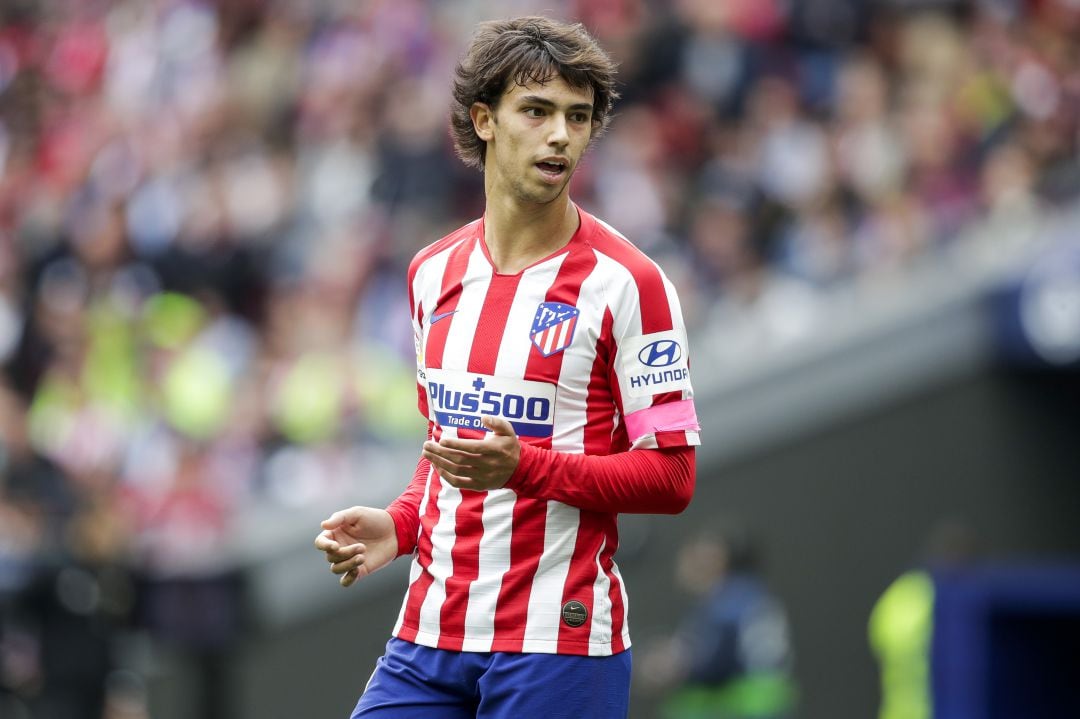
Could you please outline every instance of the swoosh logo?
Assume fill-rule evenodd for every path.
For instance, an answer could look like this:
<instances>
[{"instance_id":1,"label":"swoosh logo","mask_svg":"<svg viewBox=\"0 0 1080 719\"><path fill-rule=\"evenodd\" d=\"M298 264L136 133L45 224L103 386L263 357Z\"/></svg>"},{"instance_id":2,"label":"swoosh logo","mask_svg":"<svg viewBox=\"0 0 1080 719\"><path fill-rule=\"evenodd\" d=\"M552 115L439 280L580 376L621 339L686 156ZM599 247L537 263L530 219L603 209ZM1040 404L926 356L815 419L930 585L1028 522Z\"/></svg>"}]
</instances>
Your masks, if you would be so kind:
<instances>
[{"instance_id":1,"label":"swoosh logo","mask_svg":"<svg viewBox=\"0 0 1080 719\"><path fill-rule=\"evenodd\" d=\"M432 314L429 321L429 325L432 325L456 313L457 309L439 314Z\"/></svg>"}]
</instances>

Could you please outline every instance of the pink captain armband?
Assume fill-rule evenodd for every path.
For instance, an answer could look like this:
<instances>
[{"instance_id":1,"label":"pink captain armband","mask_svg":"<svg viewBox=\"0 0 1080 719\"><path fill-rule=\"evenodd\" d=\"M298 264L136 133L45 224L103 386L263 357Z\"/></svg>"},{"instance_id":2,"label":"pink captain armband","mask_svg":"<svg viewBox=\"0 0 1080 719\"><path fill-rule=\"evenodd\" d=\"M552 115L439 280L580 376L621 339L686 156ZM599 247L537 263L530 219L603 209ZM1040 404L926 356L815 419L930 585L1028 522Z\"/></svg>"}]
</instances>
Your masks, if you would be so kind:
<instances>
[{"instance_id":1,"label":"pink captain armband","mask_svg":"<svg viewBox=\"0 0 1080 719\"><path fill-rule=\"evenodd\" d=\"M624 418L631 443L644 436L661 432L676 431L696 431L700 429L693 400L687 399L657 405L633 412Z\"/></svg>"}]
</instances>

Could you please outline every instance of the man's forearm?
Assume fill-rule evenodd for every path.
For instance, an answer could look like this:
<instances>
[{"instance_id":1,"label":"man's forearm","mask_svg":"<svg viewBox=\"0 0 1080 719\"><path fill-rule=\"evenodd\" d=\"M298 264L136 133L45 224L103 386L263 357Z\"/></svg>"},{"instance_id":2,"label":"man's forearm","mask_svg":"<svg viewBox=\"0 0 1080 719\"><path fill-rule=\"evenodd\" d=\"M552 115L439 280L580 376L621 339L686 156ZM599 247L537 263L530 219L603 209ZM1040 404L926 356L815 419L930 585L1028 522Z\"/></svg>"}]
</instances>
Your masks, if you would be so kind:
<instances>
[{"instance_id":1,"label":"man's forearm","mask_svg":"<svg viewBox=\"0 0 1080 719\"><path fill-rule=\"evenodd\" d=\"M420 457L413 477L406 488L386 509L394 521L398 542L398 557L412 553L415 549L420 520L419 510L427 484L428 476L431 470L431 464L427 459ZM431 427L427 436L431 437Z\"/></svg>"},{"instance_id":2,"label":"man's forearm","mask_svg":"<svg viewBox=\"0 0 1080 719\"><path fill-rule=\"evenodd\" d=\"M630 513L677 514L684 510L691 500L695 483L696 465L695 450L691 447L634 450L605 456L564 453L535 447L522 443L518 467L505 486L522 496L557 501L585 510Z\"/></svg>"}]
</instances>

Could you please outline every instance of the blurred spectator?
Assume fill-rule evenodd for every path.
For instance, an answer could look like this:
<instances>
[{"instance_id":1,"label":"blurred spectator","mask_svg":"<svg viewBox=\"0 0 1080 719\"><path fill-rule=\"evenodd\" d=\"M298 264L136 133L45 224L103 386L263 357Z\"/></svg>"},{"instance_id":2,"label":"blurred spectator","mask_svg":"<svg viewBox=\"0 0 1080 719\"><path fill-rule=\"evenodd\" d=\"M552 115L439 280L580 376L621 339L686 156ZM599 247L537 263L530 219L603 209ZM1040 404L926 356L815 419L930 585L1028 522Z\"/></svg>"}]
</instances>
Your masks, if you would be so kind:
<instances>
[{"instance_id":1,"label":"blurred spectator","mask_svg":"<svg viewBox=\"0 0 1080 719\"><path fill-rule=\"evenodd\" d=\"M778 719L791 716L797 699L792 677L793 660L786 613L780 601L767 589L758 575L755 550L744 528L728 521L717 530L703 533L685 543L677 559L678 585L696 597L696 604L685 616L672 639L644 655L642 674L654 689L664 690L667 695L660 714L667 719Z\"/></svg>"},{"instance_id":2,"label":"blurred spectator","mask_svg":"<svg viewBox=\"0 0 1080 719\"><path fill-rule=\"evenodd\" d=\"M80 484L66 484L61 469L34 451L23 430L23 403L8 387L0 387L0 427L3 431L4 482L0 482L0 600L0 702L18 700L30 716L100 719L107 700L107 680L116 665L114 637L131 619L135 596L128 559L128 530L119 506L93 471L83 476Z\"/></svg>"}]
</instances>

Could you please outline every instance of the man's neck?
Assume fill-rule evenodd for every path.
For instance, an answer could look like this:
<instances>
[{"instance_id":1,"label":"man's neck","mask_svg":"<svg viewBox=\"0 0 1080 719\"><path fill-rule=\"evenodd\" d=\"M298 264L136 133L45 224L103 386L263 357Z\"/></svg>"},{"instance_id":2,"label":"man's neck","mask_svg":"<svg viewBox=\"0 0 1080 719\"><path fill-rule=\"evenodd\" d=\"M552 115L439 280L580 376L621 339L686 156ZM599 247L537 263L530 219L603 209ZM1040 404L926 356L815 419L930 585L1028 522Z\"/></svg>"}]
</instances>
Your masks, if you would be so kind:
<instances>
[{"instance_id":1,"label":"man's neck","mask_svg":"<svg viewBox=\"0 0 1080 719\"><path fill-rule=\"evenodd\" d=\"M501 274L516 274L532 264L550 255L568 244L580 224L577 208L569 200L565 192L551 202L541 205L522 202L504 197L496 199L489 194L485 210L485 243L497 272Z\"/></svg>"}]
</instances>

